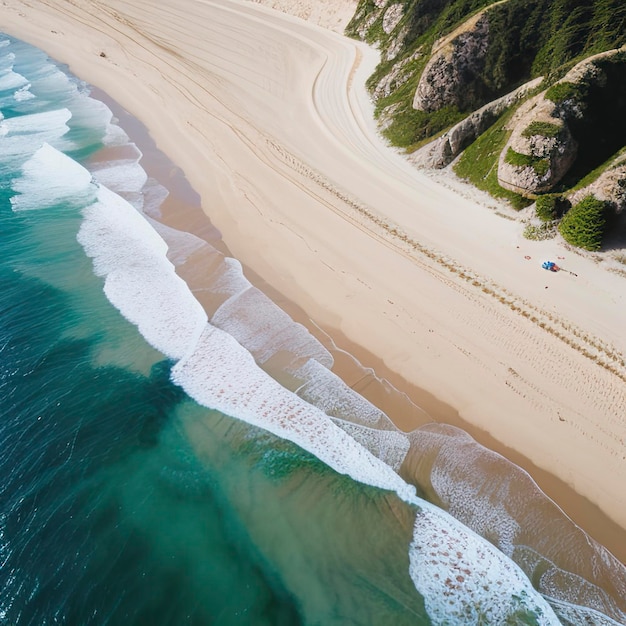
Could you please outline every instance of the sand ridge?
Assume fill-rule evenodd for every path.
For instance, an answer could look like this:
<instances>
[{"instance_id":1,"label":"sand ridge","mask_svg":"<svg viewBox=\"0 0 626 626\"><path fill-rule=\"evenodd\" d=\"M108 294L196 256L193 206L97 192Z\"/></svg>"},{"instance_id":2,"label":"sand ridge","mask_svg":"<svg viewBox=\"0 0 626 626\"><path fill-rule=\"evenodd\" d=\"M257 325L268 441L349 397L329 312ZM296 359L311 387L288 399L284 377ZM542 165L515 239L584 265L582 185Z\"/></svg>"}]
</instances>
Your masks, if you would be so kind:
<instances>
[{"instance_id":1,"label":"sand ridge","mask_svg":"<svg viewBox=\"0 0 626 626\"><path fill-rule=\"evenodd\" d=\"M160 148L182 167L231 251L272 286L300 305L319 325L336 329L380 358L395 373L452 404L464 418L570 484L626 527L626 408L623 319L626 282L587 256L575 254L556 241L525 242L519 223L504 219L476 201L478 196L463 197L416 170L377 137L363 81L376 62L376 52L346 38L252 4L228 0L165 0L157 6L144 0L38 2L36 8L20 0L4 0L4 28L70 65L73 72L102 88L149 127ZM539 267L549 257L578 275L550 274Z\"/></svg>"}]
</instances>

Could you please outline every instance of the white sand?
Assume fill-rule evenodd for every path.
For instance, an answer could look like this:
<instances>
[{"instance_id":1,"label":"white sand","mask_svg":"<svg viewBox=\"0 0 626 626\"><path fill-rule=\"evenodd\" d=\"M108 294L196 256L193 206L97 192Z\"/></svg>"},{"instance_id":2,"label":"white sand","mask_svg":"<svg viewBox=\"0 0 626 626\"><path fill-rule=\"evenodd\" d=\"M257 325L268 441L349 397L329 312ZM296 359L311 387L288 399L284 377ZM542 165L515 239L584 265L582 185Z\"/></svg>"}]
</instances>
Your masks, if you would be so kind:
<instances>
[{"instance_id":1,"label":"white sand","mask_svg":"<svg viewBox=\"0 0 626 626\"><path fill-rule=\"evenodd\" d=\"M626 279L608 271L590 257L570 253L559 242L528 242L522 238L520 224L503 218L477 202L479 194L460 195L418 172L377 138L362 80L375 64L375 52L332 32L254 4L223 0L108 0L102 2L4 0L2 28L42 48L90 82L102 88L149 127L160 148L183 169L233 254L304 309L319 324L340 329L349 339L383 359L391 370L456 407L463 417L565 481L626 528L626 383L624 322ZM552 259L578 275L550 274L539 267L543 259ZM605 359L618 374L597 364Z\"/></svg>"}]
</instances>

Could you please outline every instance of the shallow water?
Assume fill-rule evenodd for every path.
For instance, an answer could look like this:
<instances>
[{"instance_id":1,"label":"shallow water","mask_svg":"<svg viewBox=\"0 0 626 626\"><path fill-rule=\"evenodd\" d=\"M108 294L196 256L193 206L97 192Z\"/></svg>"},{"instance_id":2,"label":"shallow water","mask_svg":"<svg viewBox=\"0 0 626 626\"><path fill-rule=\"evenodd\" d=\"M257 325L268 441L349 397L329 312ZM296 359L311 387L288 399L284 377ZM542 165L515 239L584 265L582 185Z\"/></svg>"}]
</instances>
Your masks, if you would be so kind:
<instances>
[{"instance_id":1,"label":"shallow water","mask_svg":"<svg viewBox=\"0 0 626 626\"><path fill-rule=\"evenodd\" d=\"M0 470L4 478L0 491L0 624L398 624L559 623L546 597L565 623L620 624L625 612L624 567L578 529L522 473L453 428L437 424L407 435L331 373L332 355L300 325L293 322L245 278L237 262L222 255L206 240L155 223L166 190L139 168L140 152L113 122L109 109L89 96L87 87L32 47L0 36L0 147L0 235L3 257L0 267Z\"/></svg>"}]
</instances>

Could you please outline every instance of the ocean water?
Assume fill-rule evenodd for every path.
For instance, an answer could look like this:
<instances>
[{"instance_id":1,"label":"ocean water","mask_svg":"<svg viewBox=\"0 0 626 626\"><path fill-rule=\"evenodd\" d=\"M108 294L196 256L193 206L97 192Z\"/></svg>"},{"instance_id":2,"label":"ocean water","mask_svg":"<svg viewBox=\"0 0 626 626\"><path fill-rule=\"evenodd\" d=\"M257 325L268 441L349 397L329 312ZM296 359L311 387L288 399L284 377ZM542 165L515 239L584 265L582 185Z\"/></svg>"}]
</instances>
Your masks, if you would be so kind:
<instances>
[{"instance_id":1,"label":"ocean water","mask_svg":"<svg viewBox=\"0 0 626 626\"><path fill-rule=\"evenodd\" d=\"M219 252L211 242L162 223L160 206L168 190L143 172L140 153L103 103L89 96L89 88L33 47L0 34L0 574L0 625L360 624L626 624L626 573L623 565L564 516L525 473L451 426L433 423L408 434L398 431L385 415L332 373L333 356L302 326L296 323L247 280L238 261Z\"/></svg>"}]
</instances>

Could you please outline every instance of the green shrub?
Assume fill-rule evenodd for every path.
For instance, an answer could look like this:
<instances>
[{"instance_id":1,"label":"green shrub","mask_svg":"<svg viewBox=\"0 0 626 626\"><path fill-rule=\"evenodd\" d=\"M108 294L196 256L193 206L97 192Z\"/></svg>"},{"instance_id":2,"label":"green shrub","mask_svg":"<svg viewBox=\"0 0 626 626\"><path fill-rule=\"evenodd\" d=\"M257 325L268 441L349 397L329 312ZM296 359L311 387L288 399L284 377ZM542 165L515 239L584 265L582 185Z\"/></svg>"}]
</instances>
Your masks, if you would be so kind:
<instances>
[{"instance_id":1,"label":"green shrub","mask_svg":"<svg viewBox=\"0 0 626 626\"><path fill-rule=\"evenodd\" d=\"M506 154L505 159L506 162L512 165L520 167L526 167L532 165L533 161L533 157L529 155L524 154L517 152L510 147L509 147Z\"/></svg>"},{"instance_id":2,"label":"green shrub","mask_svg":"<svg viewBox=\"0 0 626 626\"><path fill-rule=\"evenodd\" d=\"M545 137L553 137L557 136L561 129L561 127L554 123L538 121L534 121L522 132L522 136L527 137L538 135Z\"/></svg>"},{"instance_id":3,"label":"green shrub","mask_svg":"<svg viewBox=\"0 0 626 626\"><path fill-rule=\"evenodd\" d=\"M541 177L545 176L549 170L550 166L550 161L546 158L539 159L535 159L532 164L533 170L534 168L535 173Z\"/></svg>"},{"instance_id":4,"label":"green shrub","mask_svg":"<svg viewBox=\"0 0 626 626\"><path fill-rule=\"evenodd\" d=\"M552 86L546 91L545 98L554 102L557 104L569 99L578 98L580 94L580 88L577 84L569 82L560 82Z\"/></svg>"},{"instance_id":5,"label":"green shrub","mask_svg":"<svg viewBox=\"0 0 626 626\"><path fill-rule=\"evenodd\" d=\"M555 222L545 222L540 225L526 224L523 235L527 239L540 241L554 238L556 236L557 230Z\"/></svg>"},{"instance_id":6,"label":"green shrub","mask_svg":"<svg viewBox=\"0 0 626 626\"><path fill-rule=\"evenodd\" d=\"M606 203L597 199L593 195L589 195L569 210L563 218L559 226L560 233L568 243L587 250L596 251L600 249L607 221L607 207Z\"/></svg>"},{"instance_id":7,"label":"green shrub","mask_svg":"<svg viewBox=\"0 0 626 626\"><path fill-rule=\"evenodd\" d=\"M538 218L545 222L556 220L562 217L563 215L571 206L568 200L558 194L545 194L537 197L535 211Z\"/></svg>"},{"instance_id":8,"label":"green shrub","mask_svg":"<svg viewBox=\"0 0 626 626\"><path fill-rule=\"evenodd\" d=\"M538 176L543 176L548 172L550 165L550 161L546 158L540 158L516 152L516 151L509 147L506 154L505 159L506 162L512 165L520 167L532 167Z\"/></svg>"},{"instance_id":9,"label":"green shrub","mask_svg":"<svg viewBox=\"0 0 626 626\"><path fill-rule=\"evenodd\" d=\"M537 198L535 211L538 218L545 222L551 221L557 219L557 213L556 206L557 196L550 194L542 195Z\"/></svg>"}]
</instances>

